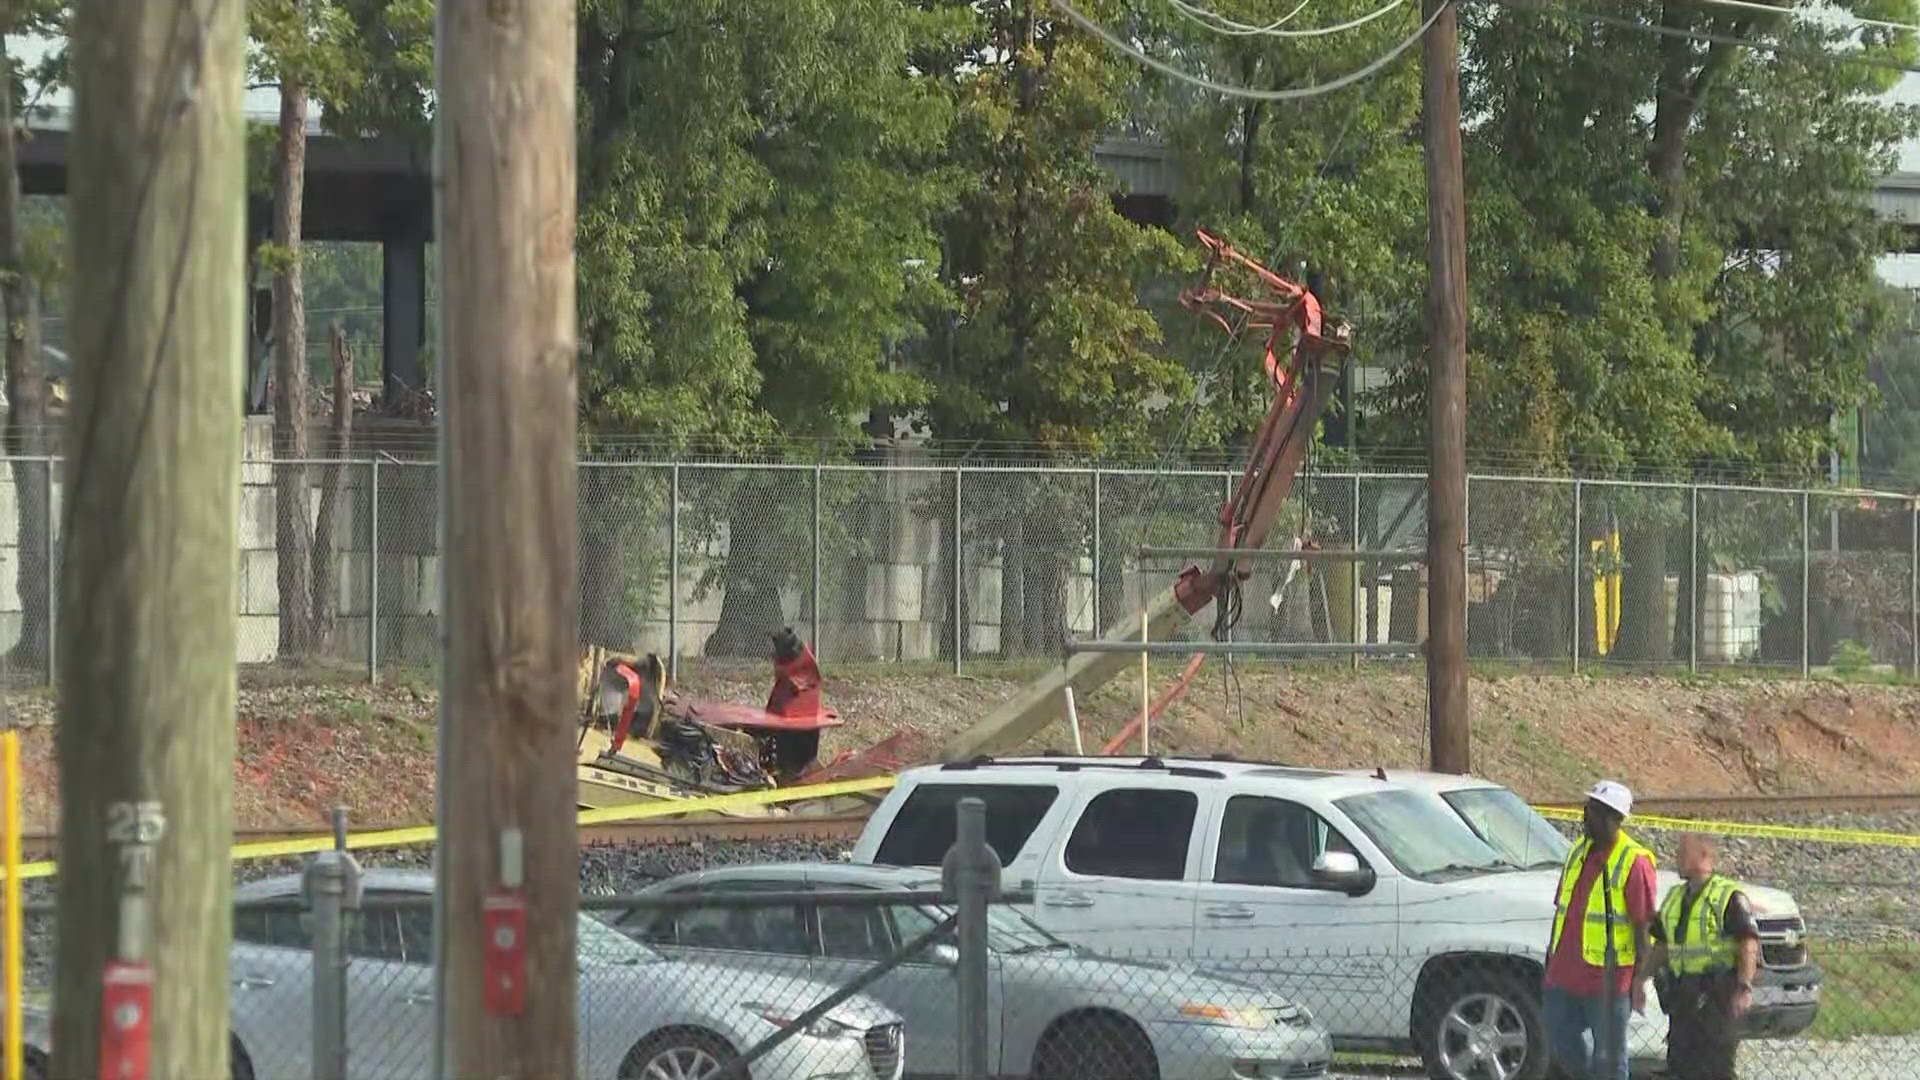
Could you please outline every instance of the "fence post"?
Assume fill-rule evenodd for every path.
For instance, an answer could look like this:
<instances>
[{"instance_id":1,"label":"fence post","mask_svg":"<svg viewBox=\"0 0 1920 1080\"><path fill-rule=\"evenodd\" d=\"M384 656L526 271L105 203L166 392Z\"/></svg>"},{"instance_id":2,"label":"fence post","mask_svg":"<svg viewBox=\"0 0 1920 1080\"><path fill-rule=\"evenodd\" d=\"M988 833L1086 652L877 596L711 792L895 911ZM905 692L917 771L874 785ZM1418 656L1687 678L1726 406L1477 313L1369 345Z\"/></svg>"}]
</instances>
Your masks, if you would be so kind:
<instances>
[{"instance_id":1,"label":"fence post","mask_svg":"<svg viewBox=\"0 0 1920 1080\"><path fill-rule=\"evenodd\" d=\"M958 1010L962 1036L959 1048L958 1073L960 1080L982 1080L993 1073L988 1058L988 1008L987 920L988 906L1000 891L1001 864L996 853L986 842L984 801L970 796L958 802L956 841L943 860L943 890L956 903L958 950Z\"/></svg>"},{"instance_id":2,"label":"fence post","mask_svg":"<svg viewBox=\"0 0 1920 1080\"><path fill-rule=\"evenodd\" d=\"M1101 602L1101 587L1103 566L1102 555L1102 489L1101 470L1097 467L1092 470L1091 564L1092 568L1092 626L1089 633L1097 636L1104 632Z\"/></svg>"},{"instance_id":3,"label":"fence post","mask_svg":"<svg viewBox=\"0 0 1920 1080\"><path fill-rule=\"evenodd\" d=\"M951 527L952 543L952 594L954 634L952 662L954 675L961 675L962 657L970 628L964 608L962 513L962 468L956 467L953 472L953 497Z\"/></svg>"},{"instance_id":4,"label":"fence post","mask_svg":"<svg viewBox=\"0 0 1920 1080\"><path fill-rule=\"evenodd\" d=\"M351 853L343 849L345 811L335 811L336 849L318 853L306 868L303 882L306 902L312 915L313 1080L345 1080L347 1073L346 1013L347 943L346 912L360 907L360 868Z\"/></svg>"},{"instance_id":5,"label":"fence post","mask_svg":"<svg viewBox=\"0 0 1920 1080\"><path fill-rule=\"evenodd\" d=\"M1690 486L1689 524L1690 528L1689 566L1689 611L1688 615L1689 637L1689 671L1697 674L1699 667L1699 654L1700 562L1699 485Z\"/></svg>"},{"instance_id":6,"label":"fence post","mask_svg":"<svg viewBox=\"0 0 1920 1080\"><path fill-rule=\"evenodd\" d=\"M44 462L46 491L43 535L47 570L45 583L47 607L44 631L46 635L47 679L49 687L57 684L57 638L60 570L57 563L56 523L59 516L55 510L55 481L57 459L49 455Z\"/></svg>"},{"instance_id":7,"label":"fence post","mask_svg":"<svg viewBox=\"0 0 1920 1080\"><path fill-rule=\"evenodd\" d=\"M1920 677L1920 498L1910 503L1910 590L1909 603L1911 659L1911 670L1916 677Z\"/></svg>"},{"instance_id":8,"label":"fence post","mask_svg":"<svg viewBox=\"0 0 1920 1080\"><path fill-rule=\"evenodd\" d=\"M1581 480L1576 478L1573 483L1573 518L1570 539L1571 594L1570 599L1571 624L1570 649L1572 670L1575 675L1579 672L1582 606L1581 602L1582 538L1583 509L1582 504L1583 489Z\"/></svg>"},{"instance_id":9,"label":"fence post","mask_svg":"<svg viewBox=\"0 0 1920 1080\"><path fill-rule=\"evenodd\" d=\"M1800 671L1803 679L1810 675L1810 542L1810 492L1804 488L1801 493L1801 552L1800 641Z\"/></svg>"},{"instance_id":10,"label":"fence post","mask_svg":"<svg viewBox=\"0 0 1920 1080\"><path fill-rule=\"evenodd\" d=\"M370 460L368 579L368 617L367 650L368 677L370 683L378 683L380 525L380 508L379 460L377 456Z\"/></svg>"},{"instance_id":11,"label":"fence post","mask_svg":"<svg viewBox=\"0 0 1920 1080\"><path fill-rule=\"evenodd\" d=\"M677 681L679 612L680 584L680 534L681 466L677 461L670 466L669 549L668 659L667 664L669 681Z\"/></svg>"},{"instance_id":12,"label":"fence post","mask_svg":"<svg viewBox=\"0 0 1920 1080\"><path fill-rule=\"evenodd\" d=\"M1351 595L1351 636L1354 644L1361 644L1369 639L1362 626L1361 582L1363 573L1370 579L1377 570L1376 565L1355 560L1350 571ZM1350 536L1353 547L1356 551L1364 549L1361 533L1361 477L1356 465L1351 484ZM1358 672L1360 657L1356 650L1349 658L1350 670Z\"/></svg>"},{"instance_id":13,"label":"fence post","mask_svg":"<svg viewBox=\"0 0 1920 1080\"><path fill-rule=\"evenodd\" d=\"M811 636L813 649L817 658L824 658L820 636L821 629L822 541L823 466L816 463L813 473L812 498Z\"/></svg>"}]
</instances>

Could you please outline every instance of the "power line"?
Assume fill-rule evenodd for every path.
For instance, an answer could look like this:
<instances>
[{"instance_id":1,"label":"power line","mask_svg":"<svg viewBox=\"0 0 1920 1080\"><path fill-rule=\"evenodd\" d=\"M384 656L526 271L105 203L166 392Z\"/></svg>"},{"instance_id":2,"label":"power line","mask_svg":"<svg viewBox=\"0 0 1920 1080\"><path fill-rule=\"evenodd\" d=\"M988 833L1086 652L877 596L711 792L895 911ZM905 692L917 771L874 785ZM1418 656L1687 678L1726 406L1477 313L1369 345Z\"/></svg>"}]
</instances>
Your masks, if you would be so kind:
<instances>
[{"instance_id":1,"label":"power line","mask_svg":"<svg viewBox=\"0 0 1920 1080\"><path fill-rule=\"evenodd\" d=\"M1066 0L1053 0L1054 6L1087 31L1142 63L1172 77L1200 88L1232 97L1264 101L1299 100L1331 93L1365 79L1388 65L1419 40L1442 12L1452 6L1453 0L1441 3L1416 30L1382 56L1357 71L1328 82L1305 87L1268 91L1214 82L1149 56L1080 13Z\"/></svg>"},{"instance_id":2,"label":"power line","mask_svg":"<svg viewBox=\"0 0 1920 1080\"><path fill-rule=\"evenodd\" d=\"M1296 17L1312 0L1302 0L1293 10L1264 27L1253 27L1236 23L1217 14L1177 0L1169 0L1170 4L1189 19L1221 34L1233 36L1270 33ZM1210 24L1205 20L1217 20L1219 25Z\"/></svg>"},{"instance_id":3,"label":"power line","mask_svg":"<svg viewBox=\"0 0 1920 1080\"><path fill-rule=\"evenodd\" d=\"M1805 17L1803 12L1755 0L1696 0L1700 3L1786 15ZM1847 15L1846 19L1853 25L1870 26L1909 31L1920 31L1920 25L1883 20L1860 16Z\"/></svg>"},{"instance_id":4,"label":"power line","mask_svg":"<svg viewBox=\"0 0 1920 1080\"><path fill-rule=\"evenodd\" d=\"M1257 35L1287 38L1308 38L1333 34L1365 25L1402 6L1406 0L1391 0L1383 6L1367 14L1336 25L1299 30L1278 29L1299 12L1300 8L1266 27L1257 27L1246 24L1241 24L1182 0L1167 0L1172 6L1190 19L1217 33L1232 36L1248 36Z\"/></svg>"},{"instance_id":5,"label":"power line","mask_svg":"<svg viewBox=\"0 0 1920 1080\"><path fill-rule=\"evenodd\" d=\"M1502 6L1571 19L1583 19L1620 28L1703 42L1748 47L1800 59L1838 63L1851 63L1911 73L1920 73L1920 66L1858 54L1852 55L1763 41L1719 33L1674 27L1519 0L1492 0Z\"/></svg>"}]
</instances>

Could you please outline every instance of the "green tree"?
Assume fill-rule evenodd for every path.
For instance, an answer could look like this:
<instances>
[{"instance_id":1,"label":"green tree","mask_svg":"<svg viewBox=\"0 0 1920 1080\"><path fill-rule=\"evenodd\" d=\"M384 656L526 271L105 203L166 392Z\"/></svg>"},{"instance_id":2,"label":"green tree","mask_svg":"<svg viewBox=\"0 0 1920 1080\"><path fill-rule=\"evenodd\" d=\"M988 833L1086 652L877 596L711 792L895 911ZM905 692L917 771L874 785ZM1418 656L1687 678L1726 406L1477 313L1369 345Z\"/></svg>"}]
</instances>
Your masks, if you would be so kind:
<instances>
[{"instance_id":1,"label":"green tree","mask_svg":"<svg viewBox=\"0 0 1920 1080\"><path fill-rule=\"evenodd\" d=\"M943 86L915 75L909 58L948 31L951 18L896 0L710 0L670 4L653 0L585 0L581 6L580 296L582 425L605 444L638 437L671 449L699 441L737 452L786 457L796 436L832 449L852 436L875 409L906 407L925 397L924 383L887 363L889 345L915 335L918 311L941 302L935 217L948 202L952 182L940 158L954 107ZM769 512L778 479L741 472L688 491L689 508L706 523L728 522L728 556L714 572L726 599L707 652L761 656L766 633L784 624L778 593L798 572L797 514ZM632 592L586 584L585 629L591 641L623 643L622 607L602 600ZM617 564L620 521L600 520L582 526L582 568ZM630 506L629 474L597 469L583 483L584 506Z\"/></svg>"},{"instance_id":2,"label":"green tree","mask_svg":"<svg viewBox=\"0 0 1920 1080\"><path fill-rule=\"evenodd\" d=\"M967 33L922 59L922 71L954 87L960 108L950 154L968 179L948 220L943 271L960 296L959 311L940 323L920 358L936 389L927 413L935 435L953 445L985 441L1023 444L1042 456L1079 457L1146 441L1166 417L1155 401L1185 401L1189 384L1185 368L1165 351L1155 311L1142 299L1163 286L1186 253L1167 232L1135 224L1120 213L1094 153L1097 140L1124 120L1138 72L1035 0L990 0L964 7L977 20ZM1001 564L1001 652L1055 650L1065 630L1066 554L1083 548L1088 494L1074 480L1008 474L982 492L969 539L985 546L976 559L997 548ZM1102 19L1119 15L1117 4L1092 4Z\"/></svg>"},{"instance_id":3,"label":"green tree","mask_svg":"<svg viewBox=\"0 0 1920 1080\"><path fill-rule=\"evenodd\" d=\"M1606 23L1579 12L1496 6L1467 13L1463 88L1469 107L1470 409L1482 459L1614 476L1789 467L1808 475L1832 442L1832 417L1859 402L1866 388L1865 365L1886 325L1872 264L1887 235L1862 198L1914 125L1912 111L1879 101L1894 73L1807 54L1910 58L1913 35L1672 0L1636 0L1609 8ZM1680 520L1679 500L1620 496L1612 507L1625 524L1621 657L1662 660L1672 655L1674 622L1661 616L1670 534ZM1402 440L1413 444L1423 410L1424 369L1401 368L1382 398ZM1835 6L1876 17L1912 21L1911 0L1860 0ZM1689 33L1746 39L1795 50L1794 54L1691 39Z\"/></svg>"}]
</instances>

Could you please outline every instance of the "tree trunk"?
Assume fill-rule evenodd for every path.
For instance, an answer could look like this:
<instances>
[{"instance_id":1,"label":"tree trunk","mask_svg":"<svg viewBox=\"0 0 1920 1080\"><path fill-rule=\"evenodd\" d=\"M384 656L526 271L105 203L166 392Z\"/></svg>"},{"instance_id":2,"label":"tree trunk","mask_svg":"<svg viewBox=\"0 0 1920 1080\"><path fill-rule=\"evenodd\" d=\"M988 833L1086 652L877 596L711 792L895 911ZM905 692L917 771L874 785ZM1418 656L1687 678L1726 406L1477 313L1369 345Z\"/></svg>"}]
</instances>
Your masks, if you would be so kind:
<instances>
[{"instance_id":1,"label":"tree trunk","mask_svg":"<svg viewBox=\"0 0 1920 1080\"><path fill-rule=\"evenodd\" d=\"M320 497L312 546L312 591L313 649L323 653L330 647L337 622L337 581L334 536L338 503L342 493L347 458L351 449L351 429L353 412L354 360L340 324L336 321L331 329L331 352L333 368L333 398L331 414L331 440L327 451L328 463L323 466Z\"/></svg>"},{"instance_id":2,"label":"tree trunk","mask_svg":"<svg viewBox=\"0 0 1920 1080\"><path fill-rule=\"evenodd\" d=\"M52 627L48 602L51 463L20 460L24 457L49 456L52 451L47 414L47 389L41 354L37 287L28 277L22 250L21 197L11 90L0 92L0 297L6 317L7 452L16 458L12 463L16 505L16 581L22 616L20 638L8 660L15 668L38 672L46 671ZM0 70L8 63L4 40L0 40Z\"/></svg>"},{"instance_id":3,"label":"tree trunk","mask_svg":"<svg viewBox=\"0 0 1920 1080\"><path fill-rule=\"evenodd\" d=\"M65 563L58 620L59 906L51 1077L101 1076L102 983L116 962L145 966L151 979L150 1061L138 1063L139 1076L228 1077L228 998L236 647L238 517L241 419L233 378L240 364L245 199L243 157L244 4L239 0L78 0L73 7L71 42L75 101L70 172L72 391L65 469Z\"/></svg>"},{"instance_id":4,"label":"tree trunk","mask_svg":"<svg viewBox=\"0 0 1920 1080\"><path fill-rule=\"evenodd\" d=\"M786 626L780 591L785 563L780 558L780 537L770 523L767 512L776 495L764 483L752 478L740 482L729 504L729 539L724 596L717 625L703 648L707 656L766 659L771 653L771 635Z\"/></svg>"},{"instance_id":5,"label":"tree trunk","mask_svg":"<svg viewBox=\"0 0 1920 1080\"><path fill-rule=\"evenodd\" d=\"M1621 616L1618 641L1613 655L1622 660L1653 662L1671 660L1673 650L1673 622L1668 613L1665 589L1668 534L1661 528L1631 528L1622 531L1622 553Z\"/></svg>"},{"instance_id":6,"label":"tree trunk","mask_svg":"<svg viewBox=\"0 0 1920 1080\"><path fill-rule=\"evenodd\" d=\"M1021 654L1024 643L1025 582L1028 552L1026 538L1024 509L1027 498L1028 477L1017 473L1006 475L1004 482L1007 488L1004 506L1010 510L1001 543L999 654L1004 660Z\"/></svg>"},{"instance_id":7,"label":"tree trunk","mask_svg":"<svg viewBox=\"0 0 1920 1080\"><path fill-rule=\"evenodd\" d=\"M287 78L280 87L281 104L275 166L274 240L282 261L274 277L275 391L274 397L275 465L277 578L281 657L302 657L315 648L314 623L309 601L313 591L308 429L308 373L306 359L301 230L306 142L307 94L299 78Z\"/></svg>"},{"instance_id":8,"label":"tree trunk","mask_svg":"<svg viewBox=\"0 0 1920 1080\"><path fill-rule=\"evenodd\" d=\"M1065 639L1065 600L1067 576L1067 564L1054 544L1046 543L1041 550L1029 552L1025 561L1023 619L1023 651L1028 656L1051 657L1060 655Z\"/></svg>"}]
</instances>

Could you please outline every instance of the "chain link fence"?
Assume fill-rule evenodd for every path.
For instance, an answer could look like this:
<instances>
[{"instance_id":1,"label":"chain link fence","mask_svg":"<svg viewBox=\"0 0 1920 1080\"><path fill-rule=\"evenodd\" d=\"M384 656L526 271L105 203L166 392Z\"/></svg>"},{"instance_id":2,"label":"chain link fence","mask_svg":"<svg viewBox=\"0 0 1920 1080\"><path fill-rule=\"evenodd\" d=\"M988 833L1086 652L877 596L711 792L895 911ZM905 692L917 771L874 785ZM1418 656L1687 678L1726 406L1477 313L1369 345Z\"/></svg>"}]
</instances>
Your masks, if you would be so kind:
<instances>
[{"instance_id":1,"label":"chain link fence","mask_svg":"<svg viewBox=\"0 0 1920 1080\"><path fill-rule=\"evenodd\" d=\"M579 480L579 570L583 636L599 644L669 656L765 659L770 632L790 625L831 661L919 662L959 671L969 663L1055 661L1068 640L1097 639L1168 586L1190 560L1142 554L1148 549L1212 547L1218 514L1239 476L1229 471L583 462ZM1919 672L1916 502L1907 496L1474 475L1468 484L1468 633L1474 659L1573 668L1605 664L1708 668ZM378 679L383 668L425 668L435 663L439 586L438 471L433 462L383 460L246 462L242 469L238 614L241 663L328 666ZM1424 475L1311 472L1301 476L1269 542L1406 554L1358 561L1260 561L1240 591L1234 637L1288 643L1416 643L1426 636ZM46 678L57 640L59 463L21 458L0 474L0 640L15 678ZM307 490L305 530L280 528L280 491ZM283 558L283 534L305 536L306 559ZM1214 629L1211 616L1185 629L1182 639L1199 639Z\"/></svg>"}]
</instances>

